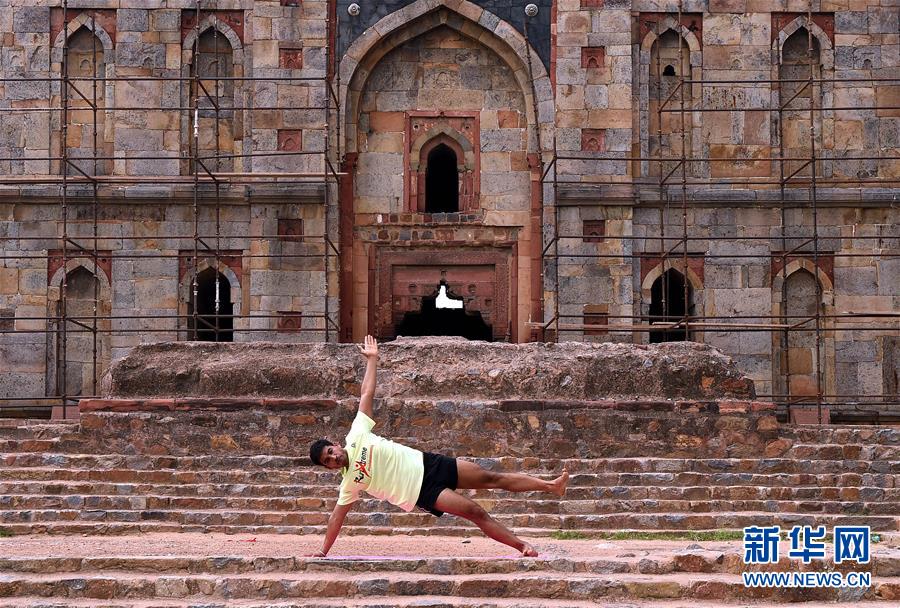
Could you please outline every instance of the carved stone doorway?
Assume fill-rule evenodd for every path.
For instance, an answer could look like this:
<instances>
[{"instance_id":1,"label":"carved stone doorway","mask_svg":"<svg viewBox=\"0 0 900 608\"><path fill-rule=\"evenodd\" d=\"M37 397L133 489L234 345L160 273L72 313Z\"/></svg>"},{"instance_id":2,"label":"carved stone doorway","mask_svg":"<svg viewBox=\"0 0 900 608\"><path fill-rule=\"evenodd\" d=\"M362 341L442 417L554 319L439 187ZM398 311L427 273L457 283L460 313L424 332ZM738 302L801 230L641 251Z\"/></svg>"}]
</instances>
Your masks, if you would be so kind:
<instances>
[{"instance_id":1,"label":"carved stone doorway","mask_svg":"<svg viewBox=\"0 0 900 608\"><path fill-rule=\"evenodd\" d=\"M510 311L516 310L510 299L515 290L510 272L512 249L465 251L450 249L402 251L377 248L370 285L377 285L372 294L370 325L380 339L392 339L399 335L456 335L490 341L506 341L510 340L511 320ZM462 301L462 308L440 309L435 305L443 285L450 300Z\"/></svg>"}]
</instances>

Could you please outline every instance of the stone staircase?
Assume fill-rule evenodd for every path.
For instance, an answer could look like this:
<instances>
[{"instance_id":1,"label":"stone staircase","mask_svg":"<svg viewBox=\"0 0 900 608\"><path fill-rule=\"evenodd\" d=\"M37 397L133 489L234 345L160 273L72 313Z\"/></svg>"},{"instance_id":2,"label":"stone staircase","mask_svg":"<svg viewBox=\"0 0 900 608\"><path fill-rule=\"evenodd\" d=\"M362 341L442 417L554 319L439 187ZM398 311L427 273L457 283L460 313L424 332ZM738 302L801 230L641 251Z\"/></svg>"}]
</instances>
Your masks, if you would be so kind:
<instances>
[{"instance_id":1,"label":"stone staircase","mask_svg":"<svg viewBox=\"0 0 900 608\"><path fill-rule=\"evenodd\" d=\"M574 556L569 544L599 541L552 541L550 535L561 530L590 540L624 530L667 531L735 530L747 525L865 524L894 540L900 523L900 431L888 428L846 427L783 427L779 436L791 445L775 458L476 458L480 465L493 469L553 476L566 467L573 476L565 499L534 493L512 495L501 491L468 492L496 517L533 541L546 557L535 560L462 557L416 557L315 560L296 557L305 549L282 555L243 557L225 553L151 556L136 551L97 555L89 550L67 549L64 556L18 557L14 543L19 538L59 542L79 533L81 540L130 539L139 547L162 532L176 548L219 533L298 539L308 552L317 548L336 494L338 476L299 457L219 454L192 456L70 453L80 426L39 423L0 425L0 529L17 536L0 540L0 608L97 607L336 607L415 606L459 608L523 606L635 606L664 608L734 605L772 606L791 601L851 601L854 606L878 605L900 598L900 550L885 546L866 569L874 574L871 588L834 590L750 589L743 586L739 544L716 550L682 542L677 549L622 550L600 555L591 547ZM404 555L413 556L423 549L419 536L429 536L429 542L487 542L473 526L450 515L439 519L417 512L405 513L384 502L362 499L348 517L342 539L399 541ZM778 569L797 569L797 563L783 560ZM834 563L814 563L810 568L834 569Z\"/></svg>"},{"instance_id":2,"label":"stone staircase","mask_svg":"<svg viewBox=\"0 0 900 608\"><path fill-rule=\"evenodd\" d=\"M598 606L651 607L747 605L768 606L807 600L810 606L824 606L818 602L837 599L855 606L890 605L881 602L900 598L900 550L875 546L871 563L856 568L872 574L872 585L865 589L811 590L744 588L740 574L744 569L737 544L715 542L678 547L672 542L631 541L598 544L594 541L541 541L540 548L546 557L531 559L500 557L487 539L474 539L470 545L447 543L435 549L409 538L400 542L382 537L364 537L335 546L339 556L350 544L384 554L389 543L400 555L392 558L353 556L325 560L297 558L270 537L253 537L254 545L228 546L215 535L146 535L129 547L117 542L87 542L87 547L55 546L52 538L45 549L50 555L37 557L33 546L25 547L20 557L0 557L0 608L75 607L214 607L225 606L282 608L289 606L349 607L402 606L463 608L520 606L577 607ZM797 570L797 564L783 558L772 570ZM813 563L806 569L819 572L834 568L832 563ZM315 541L300 539L293 549L309 550Z\"/></svg>"},{"instance_id":3,"label":"stone staircase","mask_svg":"<svg viewBox=\"0 0 900 608\"><path fill-rule=\"evenodd\" d=\"M888 428L842 427L796 427L783 430L793 445L779 458L611 458L605 459L477 458L478 463L493 470L520 471L550 477L567 468L572 475L568 493L562 501L541 493L511 494L501 491L467 491L498 519L523 534L541 536L561 529L592 537L619 530L736 530L748 525L779 524L869 525L876 531L900 530L900 431ZM169 456L65 453L61 439L78 429L70 425L39 424L0 427L0 527L13 534L128 534L140 532L193 532L323 534L339 482L338 474L310 465L306 457L266 456ZM438 519L417 511L406 513L382 501L362 499L346 520L343 534L471 535L469 523L450 516Z\"/></svg>"}]
</instances>

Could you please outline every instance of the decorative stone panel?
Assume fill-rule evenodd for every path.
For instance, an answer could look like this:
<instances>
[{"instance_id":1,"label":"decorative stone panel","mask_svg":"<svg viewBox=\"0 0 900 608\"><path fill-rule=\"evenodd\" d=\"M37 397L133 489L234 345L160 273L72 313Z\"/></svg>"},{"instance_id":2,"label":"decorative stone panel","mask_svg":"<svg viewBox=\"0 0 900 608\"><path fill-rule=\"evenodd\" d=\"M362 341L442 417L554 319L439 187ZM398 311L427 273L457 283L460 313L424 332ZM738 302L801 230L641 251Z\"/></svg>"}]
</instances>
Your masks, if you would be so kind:
<instances>
[{"instance_id":1,"label":"decorative stone panel","mask_svg":"<svg viewBox=\"0 0 900 608\"><path fill-rule=\"evenodd\" d=\"M606 230L606 224L605 220L585 220L583 223L583 242L588 243L598 243L603 242Z\"/></svg>"},{"instance_id":2,"label":"decorative stone panel","mask_svg":"<svg viewBox=\"0 0 900 608\"><path fill-rule=\"evenodd\" d=\"M589 304L583 306L583 321L584 325L608 325L608 304L593 305ZM584 328L584 336L600 336L608 334L608 330L597 328L592 329Z\"/></svg>"},{"instance_id":3,"label":"decorative stone panel","mask_svg":"<svg viewBox=\"0 0 900 608\"><path fill-rule=\"evenodd\" d=\"M277 227L277 233L280 240L295 242L302 242L304 233L304 226L302 218L278 218Z\"/></svg>"},{"instance_id":4,"label":"decorative stone panel","mask_svg":"<svg viewBox=\"0 0 900 608\"><path fill-rule=\"evenodd\" d=\"M294 152L302 150L302 130L298 129L278 129L277 138L277 147L278 151Z\"/></svg>"},{"instance_id":5,"label":"decorative stone panel","mask_svg":"<svg viewBox=\"0 0 900 608\"><path fill-rule=\"evenodd\" d=\"M372 291L377 294L377 301L370 311L370 327L374 327L382 338L394 338L395 329L407 312L420 312L423 297L431 295L440 282L445 282L448 291L462 297L466 311L478 311L486 323L491 326L494 340L507 340L511 313L515 316L515 306L511 306L510 294L516 292L515 285L510 285L510 265L513 258L511 248L477 249L461 252L459 248L435 248L428 250L403 251L381 247L375 253L373 285L378 284Z\"/></svg>"},{"instance_id":6,"label":"decorative stone panel","mask_svg":"<svg viewBox=\"0 0 900 608\"><path fill-rule=\"evenodd\" d=\"M286 69L302 69L303 65L303 48L279 48L279 67Z\"/></svg>"},{"instance_id":7,"label":"decorative stone panel","mask_svg":"<svg viewBox=\"0 0 900 608\"><path fill-rule=\"evenodd\" d=\"M602 152L606 151L605 139L606 131L605 129L582 129L581 150L583 151L596 152Z\"/></svg>"},{"instance_id":8,"label":"decorative stone panel","mask_svg":"<svg viewBox=\"0 0 900 608\"><path fill-rule=\"evenodd\" d=\"M588 69L603 69L605 66L605 47L600 46L596 47L582 47L581 52L581 67Z\"/></svg>"},{"instance_id":9,"label":"decorative stone panel","mask_svg":"<svg viewBox=\"0 0 900 608\"><path fill-rule=\"evenodd\" d=\"M459 213L474 212L478 207L480 191L480 143L479 114L475 112L412 112L406 113L406 145L404 157L407 170L404 187L405 209L410 212L423 212L425 208L425 180L428 152L441 142L453 149L457 157L459 176Z\"/></svg>"},{"instance_id":10,"label":"decorative stone panel","mask_svg":"<svg viewBox=\"0 0 900 608\"><path fill-rule=\"evenodd\" d=\"M276 331L279 333L299 333L302 329L302 313L297 311L277 311L277 316Z\"/></svg>"}]
</instances>

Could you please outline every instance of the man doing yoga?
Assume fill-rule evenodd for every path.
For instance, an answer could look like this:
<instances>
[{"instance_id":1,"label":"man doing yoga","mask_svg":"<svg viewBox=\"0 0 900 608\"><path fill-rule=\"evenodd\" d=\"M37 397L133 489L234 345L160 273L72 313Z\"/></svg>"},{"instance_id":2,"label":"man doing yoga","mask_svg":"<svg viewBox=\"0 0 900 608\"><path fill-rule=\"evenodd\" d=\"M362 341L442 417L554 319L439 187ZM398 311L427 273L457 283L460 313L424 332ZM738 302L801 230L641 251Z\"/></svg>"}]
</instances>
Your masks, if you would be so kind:
<instances>
[{"instance_id":1,"label":"man doing yoga","mask_svg":"<svg viewBox=\"0 0 900 608\"><path fill-rule=\"evenodd\" d=\"M502 473L489 471L472 462L419 451L370 433L374 426L373 401L376 385L378 346L373 336L367 336L359 351L366 357L366 368L358 411L342 448L325 439L316 440L310 447L310 458L314 464L341 470L343 478L337 503L329 519L322 550L311 557L325 557L338 535L347 514L363 489L374 498L384 499L408 512L417 506L439 517L447 512L470 520L491 538L516 549L525 557L537 556L536 550L494 519L476 502L455 492L456 489L500 489L512 492L542 491L564 496L569 476L567 470L550 482L520 473Z\"/></svg>"}]
</instances>

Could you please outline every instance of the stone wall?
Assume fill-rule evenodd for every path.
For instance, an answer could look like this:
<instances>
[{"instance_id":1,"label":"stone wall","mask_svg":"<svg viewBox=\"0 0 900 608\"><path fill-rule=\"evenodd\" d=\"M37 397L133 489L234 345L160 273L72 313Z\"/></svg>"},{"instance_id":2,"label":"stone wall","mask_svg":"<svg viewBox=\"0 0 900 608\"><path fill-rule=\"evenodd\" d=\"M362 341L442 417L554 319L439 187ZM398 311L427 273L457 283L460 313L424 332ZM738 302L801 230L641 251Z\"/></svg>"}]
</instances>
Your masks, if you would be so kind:
<instances>
[{"instance_id":1,"label":"stone wall","mask_svg":"<svg viewBox=\"0 0 900 608\"><path fill-rule=\"evenodd\" d=\"M455 456L577 458L622 457L703 458L779 457L793 444L779 437L772 404L744 401L696 402L601 401L580 402L430 400L377 399L375 410L377 425L374 432L413 447ZM356 400L331 401L247 399L237 400L170 399L120 400L83 400L81 406L81 434L63 440L67 448L91 454L101 448L107 453L162 455L245 455L252 454L306 456L311 442L324 436L341 443L356 413Z\"/></svg>"},{"instance_id":2,"label":"stone wall","mask_svg":"<svg viewBox=\"0 0 900 608\"><path fill-rule=\"evenodd\" d=\"M530 322L549 321L557 305L565 323L589 322L601 328L564 331L561 339L647 343L649 333L604 328L650 312L654 280L670 268L687 276L694 313L752 320L809 309L809 302L785 303L781 287L792 272L819 274L820 310L825 313L895 312L900 306L900 238L896 191L900 87L869 79L895 76L900 62L899 10L894 0L812 1L813 22L806 23L807 3L684 0L680 24L672 4L648 0L558 0L554 7L542 2L524 40L523 7L447 0L364 5L356 22L340 1L341 45L333 55L341 112L323 113L329 37L325 1L221 0L198 17L201 34L212 26L231 74L259 79L220 86L219 149L244 155L219 167L259 173L322 172L328 122L333 166L343 168L339 213L337 184L313 178L304 183L223 186L218 269L234 283L232 300L246 318L236 321L235 340L307 341L321 339L325 304L347 340L388 329L447 266L450 287L500 326L494 338L521 342L533 338ZM82 256L66 253L98 278L101 313L124 317L102 322L99 373L139 343L183 338L188 298L184 260L194 251L191 166L184 157L191 143L191 88L170 79L191 74L197 19L192 1L172 0L153 7L97 0L70 9L67 33L61 8L40 0L11 0L0 14L2 70L0 129L0 172L13 178L61 174L61 150L84 156L94 116L74 102L65 139L61 112L41 110L61 103L58 85L13 79L60 74L64 39L75 34L73 74L159 78L141 83L107 81L87 92L99 100L98 151L117 157L98 164L98 173L119 177L160 175L188 183L104 183L99 189L100 269ZM55 326L37 318L59 314L60 187L7 182L0 194L0 329L34 333L0 333L0 397L49 395L57 383ZM896 394L895 319L826 323L820 360L828 393ZM811 366L776 334L708 329L690 334L731 354L764 393L784 393L791 385L808 397ZM414 127L431 128L459 131L460 183L471 185L459 214L419 214L411 158ZM785 161L786 172L799 171L783 195L794 203L780 212L778 149L802 159L812 141L824 159L816 163L820 256L803 243L813 226L802 160ZM804 60L806 31L812 32L815 76L837 79L800 95L784 113L747 110L773 108L793 92L766 81L780 76L809 77ZM68 186L68 234L88 249L93 225L88 186ZM681 111L654 118L661 93L672 91L666 65L694 79L752 82L684 87L666 107ZM668 188L656 183L680 154L682 124L686 151L700 159L685 165L685 177L703 182L680 189L680 170ZM671 249L686 223L690 237L719 237L691 242L687 267L680 258L662 268L658 253ZM201 186L198 234L215 236L211 187ZM202 106L200 150L214 150L214 112ZM344 255L324 273L325 234ZM428 267L399 290L392 271ZM564 235L553 258L539 258L554 231ZM86 63L85 27L103 62ZM554 146L564 158L538 183ZM801 254L783 268L777 253L798 247ZM858 326L879 323L883 331L858 331ZM311 152L300 156L264 156L273 152ZM809 103L822 106L810 122ZM660 151L669 158L637 160ZM698 105L729 111L694 112ZM691 205L682 218L681 197Z\"/></svg>"},{"instance_id":3,"label":"stone wall","mask_svg":"<svg viewBox=\"0 0 900 608\"><path fill-rule=\"evenodd\" d=\"M708 346L694 343L671 343L656 345L584 344L576 342L515 344L471 342L461 338L403 338L381 345L377 396L397 398L568 400L597 400L615 398L679 399L684 400L753 399L754 384L739 371L728 357ZM103 381L103 396L110 398L287 398L342 399L358 394L366 364L355 345L327 344L288 345L275 343L229 344L171 342L138 346L111 368Z\"/></svg>"}]
</instances>

